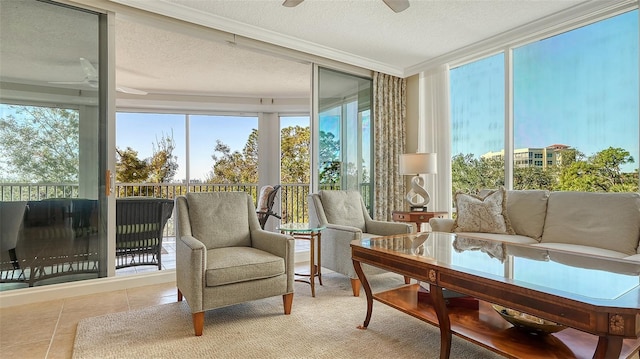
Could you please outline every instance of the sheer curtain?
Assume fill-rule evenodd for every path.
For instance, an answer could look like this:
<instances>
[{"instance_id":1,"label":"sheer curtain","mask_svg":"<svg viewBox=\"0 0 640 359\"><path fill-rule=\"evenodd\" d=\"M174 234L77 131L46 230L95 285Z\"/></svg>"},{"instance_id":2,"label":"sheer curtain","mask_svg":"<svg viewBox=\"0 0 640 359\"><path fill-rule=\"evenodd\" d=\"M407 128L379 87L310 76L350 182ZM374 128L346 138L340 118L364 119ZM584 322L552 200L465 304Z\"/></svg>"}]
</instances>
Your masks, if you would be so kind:
<instances>
[{"instance_id":1,"label":"sheer curtain","mask_svg":"<svg viewBox=\"0 0 640 359\"><path fill-rule=\"evenodd\" d=\"M394 209L403 208L404 184L403 178L399 173L399 156L404 153L406 133L406 80L393 76L375 72L373 78L373 110L375 131L374 132L374 150L375 168L373 176L375 185L374 210L374 218L380 220L391 220L391 213Z\"/></svg>"},{"instance_id":2,"label":"sheer curtain","mask_svg":"<svg viewBox=\"0 0 640 359\"><path fill-rule=\"evenodd\" d=\"M418 134L418 152L437 152L437 174L426 177L425 185L431 198L428 210L433 211L452 211L451 166L451 149L450 145L451 131L449 88L449 65L444 65L429 71L420 74L420 92Z\"/></svg>"}]
</instances>

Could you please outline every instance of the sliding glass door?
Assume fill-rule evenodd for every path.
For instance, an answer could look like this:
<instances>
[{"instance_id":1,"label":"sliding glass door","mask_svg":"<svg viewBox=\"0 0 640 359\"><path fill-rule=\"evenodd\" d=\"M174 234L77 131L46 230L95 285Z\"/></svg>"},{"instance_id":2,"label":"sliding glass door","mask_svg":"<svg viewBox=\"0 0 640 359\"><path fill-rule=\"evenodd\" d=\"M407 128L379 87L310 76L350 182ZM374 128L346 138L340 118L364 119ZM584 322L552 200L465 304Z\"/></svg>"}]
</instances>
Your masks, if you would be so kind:
<instances>
[{"instance_id":1,"label":"sliding glass door","mask_svg":"<svg viewBox=\"0 0 640 359\"><path fill-rule=\"evenodd\" d=\"M372 179L371 175L373 170L372 153L371 109L372 87L372 80L327 69L319 68L318 73L318 123L317 127L318 149L317 155L319 189L333 189L356 190L361 192L368 208L372 207Z\"/></svg>"},{"instance_id":2,"label":"sliding glass door","mask_svg":"<svg viewBox=\"0 0 640 359\"><path fill-rule=\"evenodd\" d=\"M107 276L107 255L105 174L107 169L106 144L106 103L107 81L102 81L106 69L99 70L106 52L101 50L101 39L106 38L106 15L48 2L25 0L23 1L0 1L0 125L0 290L27 287Z\"/></svg>"}]
</instances>

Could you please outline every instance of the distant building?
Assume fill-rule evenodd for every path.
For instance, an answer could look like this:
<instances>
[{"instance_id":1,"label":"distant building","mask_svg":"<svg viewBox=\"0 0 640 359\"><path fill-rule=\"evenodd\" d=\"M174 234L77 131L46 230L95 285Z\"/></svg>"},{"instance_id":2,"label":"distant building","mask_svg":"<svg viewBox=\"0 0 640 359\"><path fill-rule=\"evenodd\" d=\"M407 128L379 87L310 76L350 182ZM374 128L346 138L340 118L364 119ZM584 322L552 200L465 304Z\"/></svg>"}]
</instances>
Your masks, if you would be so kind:
<instances>
[{"instance_id":1,"label":"distant building","mask_svg":"<svg viewBox=\"0 0 640 359\"><path fill-rule=\"evenodd\" d=\"M546 168L550 166L554 166L561 163L562 159L562 151L570 148L570 146L559 144L555 144L544 148L523 148L514 150L514 167L518 168L533 167L537 167ZM481 158L492 159L504 159L504 149L499 152L489 152L481 156Z\"/></svg>"}]
</instances>

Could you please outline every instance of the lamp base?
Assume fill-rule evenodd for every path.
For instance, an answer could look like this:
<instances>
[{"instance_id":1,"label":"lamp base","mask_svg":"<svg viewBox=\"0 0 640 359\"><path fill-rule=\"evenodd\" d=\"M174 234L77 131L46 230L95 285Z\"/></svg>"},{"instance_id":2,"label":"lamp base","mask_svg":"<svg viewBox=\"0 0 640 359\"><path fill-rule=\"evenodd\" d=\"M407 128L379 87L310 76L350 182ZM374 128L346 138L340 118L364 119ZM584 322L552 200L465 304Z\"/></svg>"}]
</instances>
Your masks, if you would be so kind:
<instances>
[{"instance_id":1,"label":"lamp base","mask_svg":"<svg viewBox=\"0 0 640 359\"><path fill-rule=\"evenodd\" d=\"M406 195L405 199L412 211L425 211L427 206L430 201L430 197L428 193L424 187L424 179L418 175L417 175L411 179L411 187L410 191Z\"/></svg>"},{"instance_id":2,"label":"lamp base","mask_svg":"<svg viewBox=\"0 0 640 359\"><path fill-rule=\"evenodd\" d=\"M410 206L410 211L412 211L421 212L419 211L426 212L427 210L427 206Z\"/></svg>"}]
</instances>

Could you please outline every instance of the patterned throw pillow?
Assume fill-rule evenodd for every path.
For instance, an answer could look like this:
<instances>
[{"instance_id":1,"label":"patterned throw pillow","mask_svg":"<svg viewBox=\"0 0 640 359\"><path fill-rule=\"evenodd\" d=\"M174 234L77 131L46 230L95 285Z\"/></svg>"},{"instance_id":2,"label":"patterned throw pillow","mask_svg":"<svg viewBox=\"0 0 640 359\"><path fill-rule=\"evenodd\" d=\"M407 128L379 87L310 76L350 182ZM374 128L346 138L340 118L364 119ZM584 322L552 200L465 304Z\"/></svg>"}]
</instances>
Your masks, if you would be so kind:
<instances>
[{"instance_id":1,"label":"patterned throw pillow","mask_svg":"<svg viewBox=\"0 0 640 359\"><path fill-rule=\"evenodd\" d=\"M506 213L506 192L503 187L499 189L490 192L483 197L462 193L456 193L455 198L457 213L457 217L454 223L453 232L473 232L486 233L509 234L515 234L511 226Z\"/></svg>"}]
</instances>

